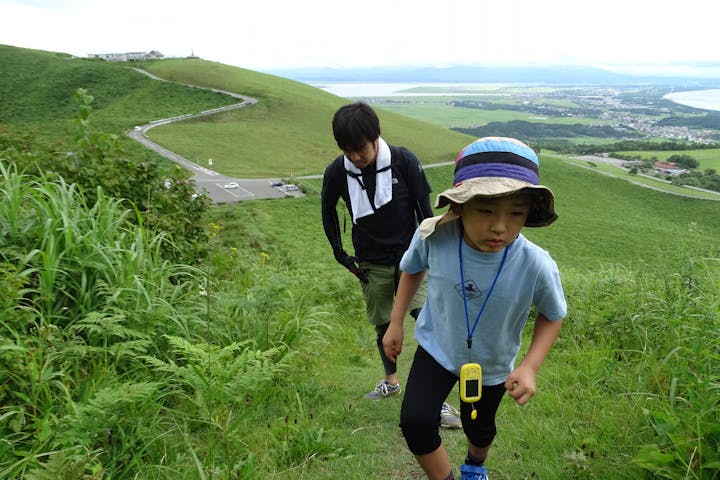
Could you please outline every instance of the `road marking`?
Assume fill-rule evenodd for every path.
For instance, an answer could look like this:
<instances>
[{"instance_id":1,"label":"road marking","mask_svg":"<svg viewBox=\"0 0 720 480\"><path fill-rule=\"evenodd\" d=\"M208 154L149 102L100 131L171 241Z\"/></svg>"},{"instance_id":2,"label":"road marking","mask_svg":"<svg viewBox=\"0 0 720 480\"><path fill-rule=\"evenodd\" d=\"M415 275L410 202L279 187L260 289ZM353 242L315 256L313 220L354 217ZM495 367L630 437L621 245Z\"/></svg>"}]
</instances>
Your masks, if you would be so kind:
<instances>
[{"instance_id":1,"label":"road marking","mask_svg":"<svg viewBox=\"0 0 720 480\"><path fill-rule=\"evenodd\" d=\"M191 162L191 166L196 170L200 171L208 175L214 176L219 175L219 173L214 171L198 165Z\"/></svg>"},{"instance_id":2,"label":"road marking","mask_svg":"<svg viewBox=\"0 0 720 480\"><path fill-rule=\"evenodd\" d=\"M239 186L238 189L228 189L224 188L223 184L220 184L216 183L215 185L219 188L223 190L227 193L236 198L249 197L254 197L255 195L251 192L248 190L244 188ZM247 195L236 195L234 191L236 190L241 190L247 193L245 194Z\"/></svg>"}]
</instances>

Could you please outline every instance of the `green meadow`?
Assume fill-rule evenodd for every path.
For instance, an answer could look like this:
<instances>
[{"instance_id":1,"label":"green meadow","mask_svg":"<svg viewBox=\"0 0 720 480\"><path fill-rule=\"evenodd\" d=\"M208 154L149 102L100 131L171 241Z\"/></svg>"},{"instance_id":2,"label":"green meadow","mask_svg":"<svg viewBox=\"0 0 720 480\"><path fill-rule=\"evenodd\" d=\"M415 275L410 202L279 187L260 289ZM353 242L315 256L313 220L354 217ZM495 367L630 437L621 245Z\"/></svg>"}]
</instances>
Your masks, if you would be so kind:
<instances>
[{"instance_id":1,"label":"green meadow","mask_svg":"<svg viewBox=\"0 0 720 480\"><path fill-rule=\"evenodd\" d=\"M552 118L531 113L506 110L502 109L502 103L514 103L510 100L500 103L491 99L490 103L498 104L498 109L488 110L472 108L460 108L449 104L447 98L441 99L434 97L420 97L420 99L407 100L395 98L389 99L379 99L381 108L403 115L447 128L470 127L487 124L491 122L505 122L516 120L539 123L546 123L572 125L577 123L602 125L607 123L606 121L590 118L560 117ZM485 101L485 97L471 97L458 95L451 97L456 100Z\"/></svg>"},{"instance_id":2,"label":"green meadow","mask_svg":"<svg viewBox=\"0 0 720 480\"><path fill-rule=\"evenodd\" d=\"M128 161L168 163L123 136L133 125L233 103L228 98L171 82L223 89L257 98L256 106L149 130L152 139L190 159L213 158L217 171L239 177L318 175L338 153L330 132L331 115L345 100L297 82L202 60L173 59L138 65L169 82L153 81L121 64L111 64L0 45L0 61L15 73L0 77L0 91L12 107L0 112L0 479L423 479L398 429L400 398L374 402L361 399L381 376L372 327L366 323L358 281L334 261L320 222L320 178L298 179L305 197L208 206L203 215L205 253L178 262L163 253L179 240L138 207L94 190L94 196L48 172L17 169L40 155L35 149L46 144L62 159L70 145L91 162L103 154L104 135L73 143L77 116L71 99L78 87L95 96L87 127L116 136ZM720 202L645 188L541 153L541 181L554 190L559 220L548 228L525 229L523 234L549 251L559 265L569 309L561 334L538 376L538 394L523 408L505 398L498 414L498 435L486 464L491 479L715 480L720 472ZM471 139L437 123L410 117L378 107L385 139L410 148L428 165L451 161ZM441 432L458 475L466 450L462 431ZM425 168L435 195L452 184L452 166ZM414 347L409 320L399 374L405 379Z\"/></svg>"},{"instance_id":3,"label":"green meadow","mask_svg":"<svg viewBox=\"0 0 720 480\"><path fill-rule=\"evenodd\" d=\"M329 159L337 154L330 126L333 113L345 100L304 84L220 64L198 61L169 60L149 63L143 66L152 73L164 78L242 93L258 99L258 104L252 108L236 110L211 118L157 127L149 131L149 136L163 145L172 145L174 150L190 159L212 158L215 168L225 174L241 177L260 178L275 176L287 177L322 173ZM387 112L387 121L382 134L387 140L398 145L413 145L425 163L435 163L453 160L458 150L467 143L468 137L459 133L445 131L427 123Z\"/></svg>"},{"instance_id":4,"label":"green meadow","mask_svg":"<svg viewBox=\"0 0 720 480\"><path fill-rule=\"evenodd\" d=\"M711 169L720 170L720 149L702 149L698 150L687 150L682 152L654 151L629 151L617 152L626 155L646 160L666 161L671 155L682 154L689 155L698 161L701 169Z\"/></svg>"},{"instance_id":5,"label":"green meadow","mask_svg":"<svg viewBox=\"0 0 720 480\"><path fill-rule=\"evenodd\" d=\"M651 176L632 174L627 169L614 165L598 162L590 161L576 157L556 154L555 157L562 159L569 165L573 165L583 168L590 169L599 173L626 180L636 185L644 186L653 189L657 189L664 192L687 197L720 201L720 193L711 191L689 188L685 186L675 185L669 181L664 179Z\"/></svg>"}]
</instances>

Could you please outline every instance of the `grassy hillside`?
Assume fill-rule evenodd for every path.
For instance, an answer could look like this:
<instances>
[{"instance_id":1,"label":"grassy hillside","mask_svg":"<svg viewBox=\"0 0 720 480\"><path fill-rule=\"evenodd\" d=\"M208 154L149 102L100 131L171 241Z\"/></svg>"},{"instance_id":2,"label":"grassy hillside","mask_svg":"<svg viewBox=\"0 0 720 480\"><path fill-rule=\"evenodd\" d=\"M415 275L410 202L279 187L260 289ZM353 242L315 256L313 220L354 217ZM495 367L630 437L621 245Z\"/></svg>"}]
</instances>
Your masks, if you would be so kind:
<instances>
[{"instance_id":1,"label":"grassy hillside","mask_svg":"<svg viewBox=\"0 0 720 480\"><path fill-rule=\"evenodd\" d=\"M422 476L397 428L400 399L369 403L361 397L381 376L372 328L366 323L358 281L335 262L320 225L319 179L307 179L308 193L304 198L244 202L212 208L207 219L212 254L193 267L165 262L140 227L125 231L119 219L126 214L112 199L90 211L72 188L34 184L2 171L0 275L1 406L0 478L129 478L398 479L417 480ZM541 155L541 180L555 191L560 219L550 227L523 231L557 259L570 309L558 342L538 376L539 394L523 409L506 400L498 413L499 434L488 462L492 479L580 479L717 478L720 431L717 405L720 304L719 203L664 194L571 166L554 157ZM246 172L248 161L259 172L301 169L318 173L336 153L329 127L331 114L344 100L294 82L218 64L194 60L169 60L142 65L159 76L185 83L195 82L256 97L258 106L209 119L150 130L153 136L189 157L212 157L225 173ZM58 133L72 108L44 117L52 92L83 87L100 92L97 114L112 133L156 117L122 116L138 107L159 118L220 105L225 100L214 95L198 100L199 90L149 80L119 65L64 58L54 54L1 47L0 60L48 71L38 90L26 88L21 80L0 79L3 96L14 100L0 119L4 128L20 130L29 126ZM385 138L410 147L426 162L449 161L470 139L450 131L381 111ZM442 433L456 471L465 454L464 434L457 431ZM426 169L435 195L451 184L451 166ZM399 373L404 380L414 347L409 320ZM154 88L172 88L168 98L151 97Z\"/></svg>"},{"instance_id":2,"label":"grassy hillside","mask_svg":"<svg viewBox=\"0 0 720 480\"><path fill-rule=\"evenodd\" d=\"M547 228L525 229L524 234L545 247L562 264L582 271L617 266L647 269L674 267L679 269L689 258L719 256L720 248L714 239L720 237L720 202L686 198L636 186L625 181L597 174L590 170L571 167L558 158L541 155L541 181L552 189L556 195L556 208L560 219ZM433 189L432 198L451 185L452 167L426 168L426 174ZM320 180L311 184L319 190ZM318 232L322 233L322 226L318 224Z\"/></svg>"},{"instance_id":3,"label":"grassy hillside","mask_svg":"<svg viewBox=\"0 0 720 480\"><path fill-rule=\"evenodd\" d=\"M125 130L150 121L234 103L238 100L225 95L166 82L159 82L131 69L125 64L108 63L104 61L71 57L65 54L25 49L0 45L0 61L3 73L0 77L0 97L2 101L0 112L0 127L11 131L34 132L51 141L63 140L74 128L73 121L77 107L73 97L77 88L84 88L94 97L92 121L94 126L105 132L120 134Z\"/></svg>"},{"instance_id":4,"label":"grassy hillside","mask_svg":"<svg viewBox=\"0 0 720 480\"><path fill-rule=\"evenodd\" d=\"M0 96L4 101L0 113L0 128L11 131L30 132L48 141L62 141L74 132L73 120L76 107L73 97L76 88L85 88L94 98L91 120L96 129L119 135L134 125L236 103L237 99L221 94L181 85L190 84L230 91L257 98L259 103L251 107L211 117L153 128L148 135L166 147L200 163L212 157L214 169L228 175L253 178L321 173L327 163L339 153L332 137L330 123L334 111L347 100L295 81L203 60L179 59L127 64L71 57L64 54L32 50L0 45L0 59L5 73L0 78ZM380 111L383 136L391 143L412 147L425 164L451 160L469 140L467 136L389 112ZM155 81L127 67L140 67L170 82ZM151 155L127 139L123 144L136 155Z\"/></svg>"},{"instance_id":5,"label":"grassy hillside","mask_svg":"<svg viewBox=\"0 0 720 480\"><path fill-rule=\"evenodd\" d=\"M704 149L702 150L668 151L632 151L618 152L624 155L640 158L647 160L653 160L664 161L673 155L689 155L698 161L701 169L711 169L720 170L720 149Z\"/></svg>"},{"instance_id":6,"label":"grassy hillside","mask_svg":"<svg viewBox=\"0 0 720 480\"><path fill-rule=\"evenodd\" d=\"M293 176L322 173L325 167L339 152L332 137L331 120L336 108L350 101L298 82L207 61L178 59L151 62L142 66L161 78L231 91L257 98L259 102L254 106L208 118L153 128L148 135L160 143L176 150L187 158L203 161L212 157L214 169L226 174L241 177ZM411 147L424 164L453 160L460 149L471 139L462 134L379 109L383 137L391 143Z\"/></svg>"},{"instance_id":7,"label":"grassy hillside","mask_svg":"<svg viewBox=\"0 0 720 480\"><path fill-rule=\"evenodd\" d=\"M538 395L524 409L505 401L498 414L499 434L489 460L490 475L497 479L540 478L601 478L621 480L650 478L632 460L645 444L660 442L652 428L672 428L678 451L683 449L676 420L653 413L666 401L674 402L670 380L681 382L681 399L698 398L692 387L696 373L690 373L679 360L716 349L717 341L703 347L708 330L717 329L718 301L707 303L698 296L703 284L712 292L718 287L713 273L700 273L718 267L720 224L717 202L686 199L632 186L626 182L566 166L560 159L541 157L542 180L556 192L559 220L549 228L525 229L523 233L550 251L560 266L570 310L559 341L540 373ZM334 262L322 231L317 194L288 202L256 201L218 207L210 215L218 228L217 253L235 248L267 261L267 271L283 268L283 291L272 297L278 302L311 302L327 316L332 346L309 358L305 371L294 380L298 397L288 405L272 401L270 410L280 424L284 415L303 430L322 428L322 442L313 451L332 450L325 461L308 461L299 469L279 468L269 478L381 478L422 479L396 425L400 401L363 402L360 395L379 378L373 334L365 320L361 296L353 277ZM459 432L443 432L442 436L455 465L465 456L464 436ZM452 174L450 166L426 170L435 194L448 186ZM407 322L405 354L400 360L400 378L405 378L414 347L411 322ZM713 413L701 418L688 416L688 422L697 422L688 435L712 430ZM255 286L240 294L238 304L257 298L255 288L276 289L257 278ZM705 315L694 311L695 303L708 306ZM303 278L301 290L294 290L295 275ZM236 275L244 263L234 269L227 265L228 276ZM293 438L294 427L288 427L288 438ZM260 421L259 413L247 425Z\"/></svg>"}]
</instances>

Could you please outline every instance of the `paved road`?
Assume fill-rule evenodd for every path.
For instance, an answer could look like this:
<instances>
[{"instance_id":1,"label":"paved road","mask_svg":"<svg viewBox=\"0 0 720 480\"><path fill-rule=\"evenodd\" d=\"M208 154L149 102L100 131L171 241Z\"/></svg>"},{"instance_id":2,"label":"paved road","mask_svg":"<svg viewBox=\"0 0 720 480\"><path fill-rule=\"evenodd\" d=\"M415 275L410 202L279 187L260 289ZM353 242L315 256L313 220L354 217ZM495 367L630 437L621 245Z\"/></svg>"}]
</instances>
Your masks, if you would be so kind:
<instances>
[{"instance_id":1,"label":"paved road","mask_svg":"<svg viewBox=\"0 0 720 480\"><path fill-rule=\"evenodd\" d=\"M135 127L127 133L128 137L170 160L174 161L193 173L192 179L198 191L207 193L214 204L233 203L245 200L256 199L282 198L290 196L304 196L300 190L287 190L285 186L272 186L280 183L281 179L277 178L269 179L242 179L223 175L210 169L197 164L166 148L147 137L147 131L156 126L184 120L206 116L221 112L249 106L257 103L257 99L235 93L216 89L208 89L213 91L229 95L243 101L238 103L193 114L189 114L153 121L145 125ZM138 67L133 69L158 81L166 81ZM185 85L195 88L200 88L192 85Z\"/></svg>"}]
</instances>

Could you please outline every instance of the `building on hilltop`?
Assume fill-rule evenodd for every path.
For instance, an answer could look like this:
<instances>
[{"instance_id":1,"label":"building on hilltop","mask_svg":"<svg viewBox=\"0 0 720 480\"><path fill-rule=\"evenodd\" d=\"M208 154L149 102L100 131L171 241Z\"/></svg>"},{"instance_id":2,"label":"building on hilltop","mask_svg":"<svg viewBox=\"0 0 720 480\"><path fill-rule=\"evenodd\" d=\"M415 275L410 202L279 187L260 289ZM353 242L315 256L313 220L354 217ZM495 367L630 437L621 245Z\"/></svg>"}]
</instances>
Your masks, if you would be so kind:
<instances>
[{"instance_id":1,"label":"building on hilltop","mask_svg":"<svg viewBox=\"0 0 720 480\"><path fill-rule=\"evenodd\" d=\"M88 54L88 58L98 58L106 61L127 62L139 61L165 58L163 54L155 50L148 52L137 52L115 53Z\"/></svg>"}]
</instances>

